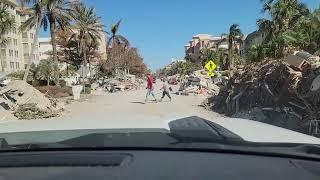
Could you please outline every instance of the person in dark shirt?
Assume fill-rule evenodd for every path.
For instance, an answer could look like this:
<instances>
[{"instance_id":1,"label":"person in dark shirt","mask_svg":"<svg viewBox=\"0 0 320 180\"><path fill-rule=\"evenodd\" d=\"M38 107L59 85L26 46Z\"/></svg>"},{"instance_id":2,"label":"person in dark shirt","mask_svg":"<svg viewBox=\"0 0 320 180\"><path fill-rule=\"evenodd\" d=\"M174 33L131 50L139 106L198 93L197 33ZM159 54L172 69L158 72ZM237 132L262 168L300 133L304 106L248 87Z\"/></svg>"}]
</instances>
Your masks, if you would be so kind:
<instances>
[{"instance_id":1,"label":"person in dark shirt","mask_svg":"<svg viewBox=\"0 0 320 180\"><path fill-rule=\"evenodd\" d=\"M154 91L153 82L153 78L151 74L148 74L147 77L147 89L146 87L147 91L145 101L146 104L149 95L152 95L156 102L158 102L154 94L153 89Z\"/></svg>"}]
</instances>

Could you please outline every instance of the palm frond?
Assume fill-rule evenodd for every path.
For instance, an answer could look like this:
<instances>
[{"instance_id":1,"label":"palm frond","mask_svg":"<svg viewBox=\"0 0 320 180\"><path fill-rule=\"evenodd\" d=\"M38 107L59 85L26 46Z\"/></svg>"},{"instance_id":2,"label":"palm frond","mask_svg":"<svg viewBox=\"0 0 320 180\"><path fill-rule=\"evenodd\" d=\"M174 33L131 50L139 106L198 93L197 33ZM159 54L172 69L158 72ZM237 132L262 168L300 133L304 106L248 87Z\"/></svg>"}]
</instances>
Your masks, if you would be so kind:
<instances>
[{"instance_id":1,"label":"palm frond","mask_svg":"<svg viewBox=\"0 0 320 180\"><path fill-rule=\"evenodd\" d=\"M112 34L113 35L115 35L116 34L118 30L122 20L119 20L117 23L111 26L110 31Z\"/></svg>"}]
</instances>

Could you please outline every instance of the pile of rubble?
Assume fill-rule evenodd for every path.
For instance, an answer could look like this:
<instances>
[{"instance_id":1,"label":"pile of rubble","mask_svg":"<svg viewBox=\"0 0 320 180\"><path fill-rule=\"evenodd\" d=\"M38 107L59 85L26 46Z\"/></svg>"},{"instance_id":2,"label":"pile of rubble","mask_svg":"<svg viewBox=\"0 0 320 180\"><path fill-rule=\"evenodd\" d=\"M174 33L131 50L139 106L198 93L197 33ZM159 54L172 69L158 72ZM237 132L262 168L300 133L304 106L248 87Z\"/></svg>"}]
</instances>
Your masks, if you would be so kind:
<instances>
[{"instance_id":1,"label":"pile of rubble","mask_svg":"<svg viewBox=\"0 0 320 180\"><path fill-rule=\"evenodd\" d=\"M42 93L24 81L18 80L14 80L16 81L12 81L5 86L0 89L0 108L4 109L8 112L13 112L14 115L20 119L30 119L45 118L59 115L58 111L59 112L63 107L54 99L46 97L46 95Z\"/></svg>"},{"instance_id":2,"label":"pile of rubble","mask_svg":"<svg viewBox=\"0 0 320 180\"><path fill-rule=\"evenodd\" d=\"M194 72L190 75L184 76L185 77L180 77L180 86L178 92L175 93L178 95L187 95L191 94L210 95L218 95L220 90L220 87L216 84L213 82L211 78L208 78L206 71L202 70L199 70Z\"/></svg>"},{"instance_id":3,"label":"pile of rubble","mask_svg":"<svg viewBox=\"0 0 320 180\"><path fill-rule=\"evenodd\" d=\"M311 133L311 122L320 119L320 62L318 57L309 56L308 58L301 58L301 55L297 54L280 60L275 60L267 59L261 62L254 63L247 66L242 70L237 72L229 81L226 87L220 89L220 93L216 96L211 97L203 104L208 108L213 110L230 116L248 118L279 126L305 133Z\"/></svg>"},{"instance_id":4,"label":"pile of rubble","mask_svg":"<svg viewBox=\"0 0 320 180\"><path fill-rule=\"evenodd\" d=\"M140 88L140 87L144 82L144 81L140 79L136 79L134 75L127 74L129 75L114 77L115 78L105 79L101 79L91 85L91 89L94 90L105 91L111 93L122 91L131 90L136 90Z\"/></svg>"}]
</instances>

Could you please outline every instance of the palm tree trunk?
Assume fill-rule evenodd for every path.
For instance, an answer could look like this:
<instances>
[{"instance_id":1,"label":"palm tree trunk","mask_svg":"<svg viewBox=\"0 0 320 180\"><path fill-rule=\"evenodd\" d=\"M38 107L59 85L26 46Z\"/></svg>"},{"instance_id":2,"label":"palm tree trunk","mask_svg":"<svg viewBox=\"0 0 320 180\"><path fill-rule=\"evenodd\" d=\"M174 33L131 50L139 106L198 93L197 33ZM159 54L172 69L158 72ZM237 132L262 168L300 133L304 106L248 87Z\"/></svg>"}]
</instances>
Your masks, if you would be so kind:
<instances>
[{"instance_id":1,"label":"palm tree trunk","mask_svg":"<svg viewBox=\"0 0 320 180\"><path fill-rule=\"evenodd\" d=\"M51 41L53 53L53 61L56 62L57 62L57 51L56 42L55 29L55 25L54 20L52 23L50 20L50 29Z\"/></svg>"},{"instance_id":2,"label":"palm tree trunk","mask_svg":"<svg viewBox=\"0 0 320 180\"><path fill-rule=\"evenodd\" d=\"M81 36L82 37L81 40L81 46L83 54L83 62L82 75L82 79L83 91L85 94L85 76L87 76L87 74L84 74L84 70L87 66L87 60L86 56L87 56L85 44L83 37Z\"/></svg>"},{"instance_id":3,"label":"palm tree trunk","mask_svg":"<svg viewBox=\"0 0 320 180\"><path fill-rule=\"evenodd\" d=\"M58 62L57 53L56 39L55 30L55 22L53 18L54 17L49 17L50 30L51 40L52 47L53 51L53 60L54 62ZM59 85L59 73L57 73L57 77L55 77L56 79L56 85L60 86Z\"/></svg>"},{"instance_id":4,"label":"palm tree trunk","mask_svg":"<svg viewBox=\"0 0 320 180\"><path fill-rule=\"evenodd\" d=\"M229 74L229 78L234 74L232 73L233 67L233 40L231 39L229 39L228 48L228 60L227 65L229 73L227 74Z\"/></svg>"},{"instance_id":5,"label":"palm tree trunk","mask_svg":"<svg viewBox=\"0 0 320 180\"><path fill-rule=\"evenodd\" d=\"M38 23L36 24L35 25L36 30L35 35L33 41L33 47L31 47L31 52L30 56L32 57L33 53L34 55L34 50L36 49L37 39L38 41L39 30ZM23 81L27 81L28 76L32 62L30 58L27 64L27 67L24 74Z\"/></svg>"}]
</instances>

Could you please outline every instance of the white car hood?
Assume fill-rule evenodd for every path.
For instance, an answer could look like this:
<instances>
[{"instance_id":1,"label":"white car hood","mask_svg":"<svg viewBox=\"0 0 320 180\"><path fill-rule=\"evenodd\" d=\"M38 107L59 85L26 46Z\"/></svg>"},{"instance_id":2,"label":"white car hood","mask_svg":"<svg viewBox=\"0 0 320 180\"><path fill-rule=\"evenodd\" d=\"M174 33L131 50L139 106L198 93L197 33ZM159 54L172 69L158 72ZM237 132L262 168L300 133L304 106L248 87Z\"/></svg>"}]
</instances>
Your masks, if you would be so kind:
<instances>
[{"instance_id":1,"label":"white car hood","mask_svg":"<svg viewBox=\"0 0 320 180\"><path fill-rule=\"evenodd\" d=\"M95 119L93 116L90 120L86 118L82 119L80 117L76 119L46 120L16 121L4 122L0 123L0 133L23 132L37 131L60 130L94 129L148 129L152 130L159 129L170 131L168 123L173 120L185 117L158 117L148 118L136 116L129 119L124 119L117 117L105 117L105 119ZM320 139L300 133L282 128L255 121L233 118L227 118L221 117L212 119L203 117L203 118L216 123L220 125L241 137L246 141L257 142L291 143L320 144Z\"/></svg>"}]
</instances>

